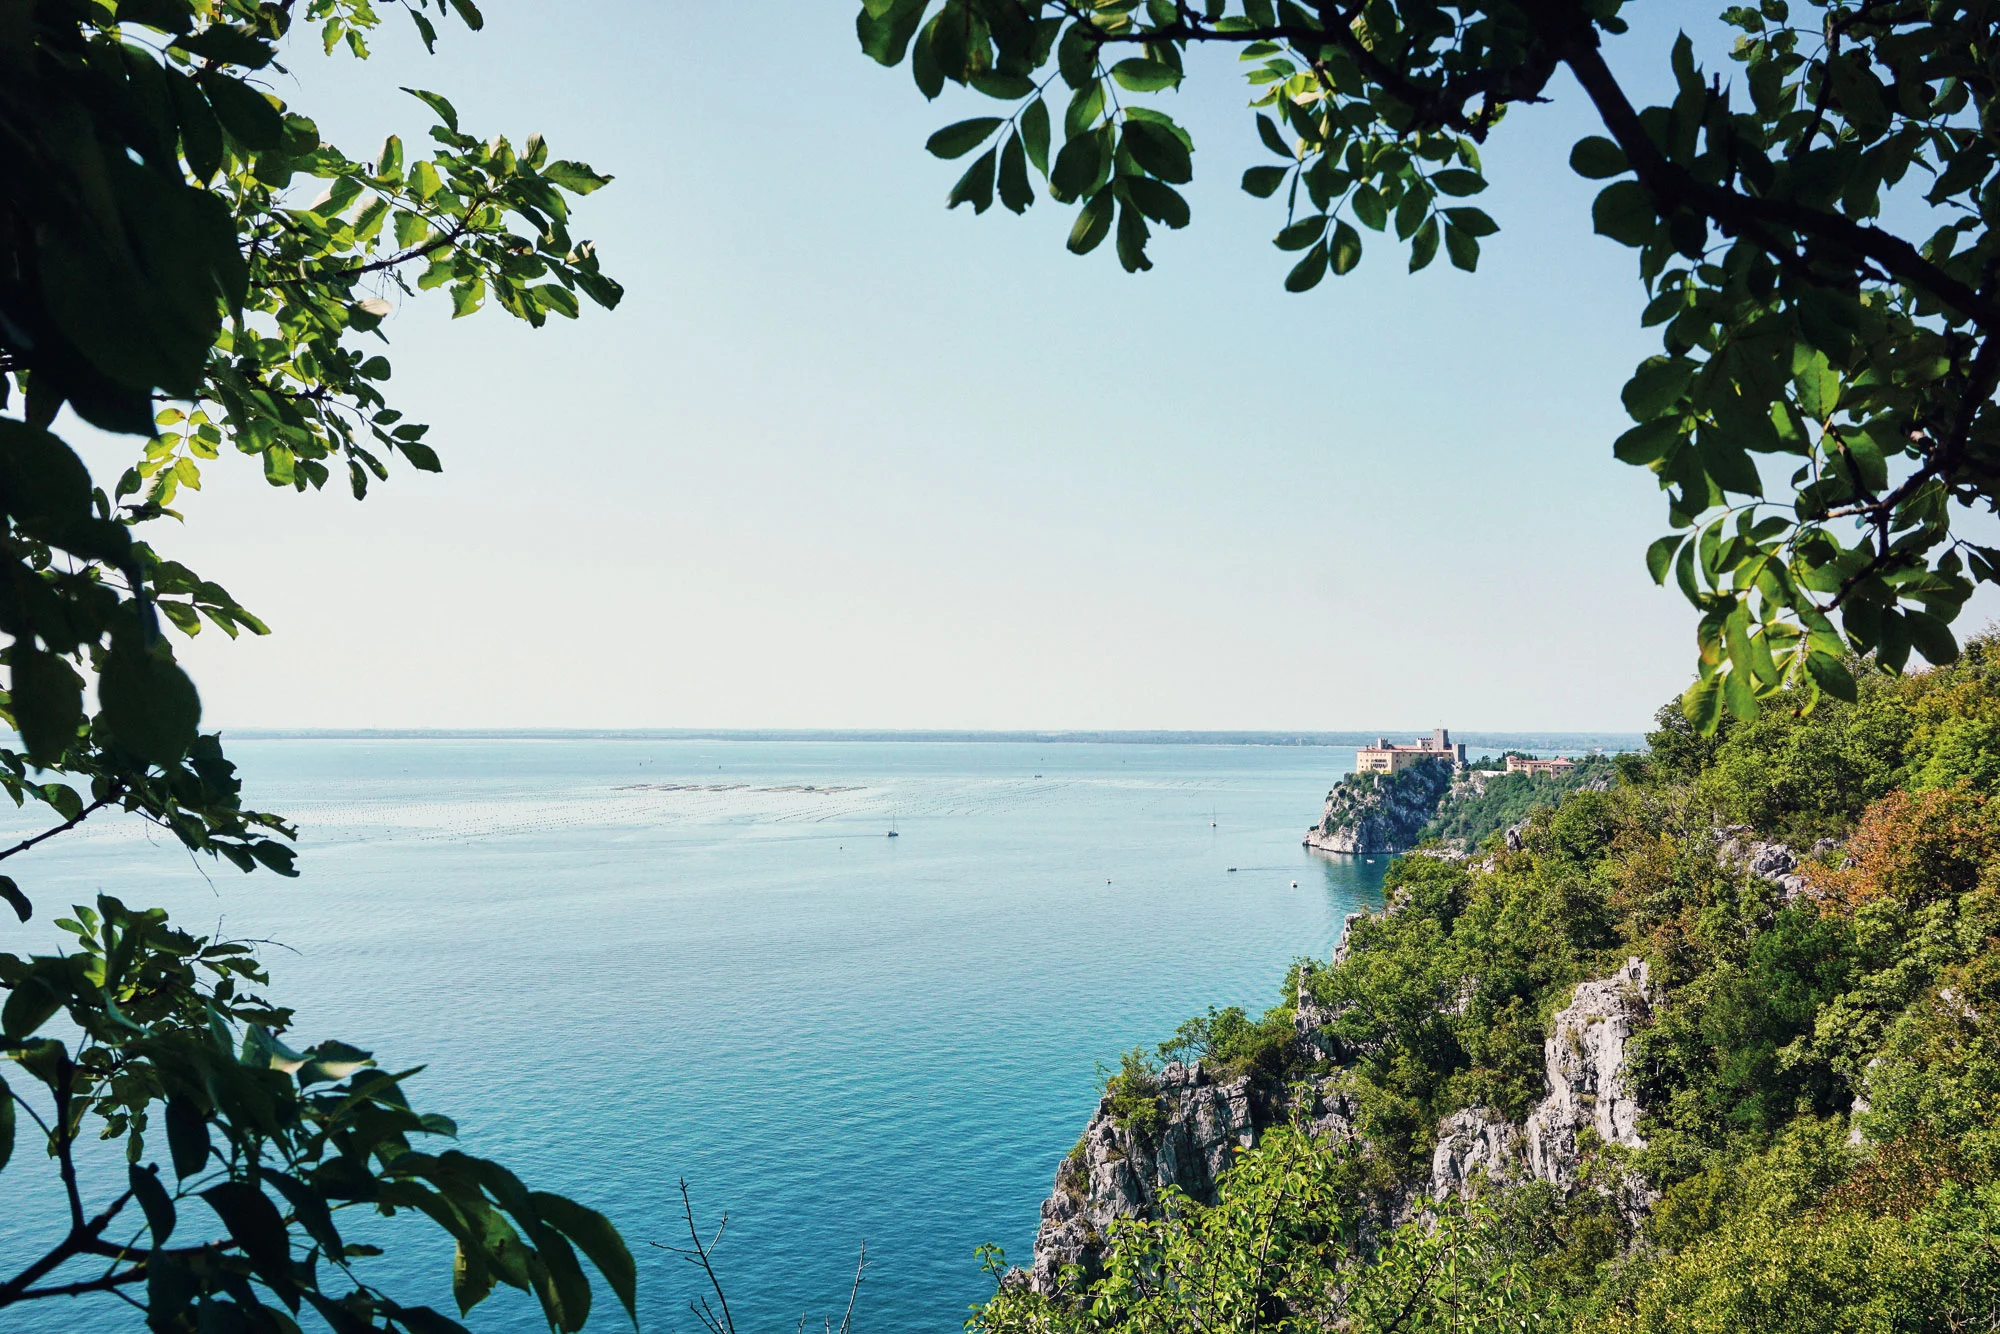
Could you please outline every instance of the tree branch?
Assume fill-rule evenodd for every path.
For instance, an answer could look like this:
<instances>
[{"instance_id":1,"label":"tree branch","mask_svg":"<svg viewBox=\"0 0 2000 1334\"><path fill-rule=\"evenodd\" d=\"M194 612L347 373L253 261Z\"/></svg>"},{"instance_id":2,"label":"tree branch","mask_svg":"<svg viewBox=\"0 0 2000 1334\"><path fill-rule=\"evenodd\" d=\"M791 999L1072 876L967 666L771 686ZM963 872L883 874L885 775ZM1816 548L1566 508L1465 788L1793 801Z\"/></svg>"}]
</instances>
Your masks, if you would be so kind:
<instances>
[{"instance_id":1,"label":"tree branch","mask_svg":"<svg viewBox=\"0 0 2000 1334\"><path fill-rule=\"evenodd\" d=\"M132 1197L129 1189L93 1220L85 1222L79 1216L68 1235L46 1254L4 1284L0 1284L0 1307L41 1296L64 1295L61 1291L37 1290L32 1287L35 1281L75 1256L94 1252L93 1248L99 1236ZM66 1185L73 1185L73 1168L67 1173ZM81 1290L96 1290L93 1286Z\"/></svg>"},{"instance_id":2,"label":"tree branch","mask_svg":"<svg viewBox=\"0 0 2000 1334\"><path fill-rule=\"evenodd\" d=\"M55 1297L75 1296L112 1290L121 1285L143 1281L147 1277L144 1262L118 1273L109 1273L98 1278L68 1284L26 1289L18 1294L16 1300L24 1301Z\"/></svg>"},{"instance_id":3,"label":"tree branch","mask_svg":"<svg viewBox=\"0 0 2000 1334\"><path fill-rule=\"evenodd\" d=\"M1189 16L1159 27L1115 33L1098 30L1084 14L1072 10L1072 16L1089 27L1092 40L1100 44L1149 44L1159 42L1187 42L1243 45L1263 41L1282 41L1308 51L1335 45L1354 61L1360 71L1412 110L1418 120L1445 126L1483 140L1489 127L1485 116L1467 116L1463 105L1474 97L1500 94L1503 102L1534 100L1553 69L1553 62L1538 74L1527 69L1529 87L1507 89L1506 85L1520 70L1482 71L1482 76L1456 82L1447 79L1442 87L1433 89L1422 85L1379 58L1352 32L1351 23L1332 22L1323 28L1283 23L1221 31Z\"/></svg>"},{"instance_id":4,"label":"tree branch","mask_svg":"<svg viewBox=\"0 0 2000 1334\"><path fill-rule=\"evenodd\" d=\"M81 809L78 814L63 823L0 852L0 860L25 851L48 839L75 827L94 812L115 803L123 792L116 791L107 797L98 799Z\"/></svg>"},{"instance_id":5,"label":"tree branch","mask_svg":"<svg viewBox=\"0 0 2000 1334\"><path fill-rule=\"evenodd\" d=\"M1803 234L1872 259L1896 280L1927 293L1987 328L2000 327L2000 305L1925 259L1908 241L1872 226L1864 226L1839 215L1787 201L1750 196L1727 187L1703 183L1664 156L1641 125L1638 114L1602 58L1595 28L1586 23L1564 22L1548 14L1548 6L1538 5L1547 39L1584 88L1640 181L1665 208L1686 207L1711 219L1727 234L1746 237L1776 256L1786 249L1769 232L1772 227Z\"/></svg>"}]
</instances>

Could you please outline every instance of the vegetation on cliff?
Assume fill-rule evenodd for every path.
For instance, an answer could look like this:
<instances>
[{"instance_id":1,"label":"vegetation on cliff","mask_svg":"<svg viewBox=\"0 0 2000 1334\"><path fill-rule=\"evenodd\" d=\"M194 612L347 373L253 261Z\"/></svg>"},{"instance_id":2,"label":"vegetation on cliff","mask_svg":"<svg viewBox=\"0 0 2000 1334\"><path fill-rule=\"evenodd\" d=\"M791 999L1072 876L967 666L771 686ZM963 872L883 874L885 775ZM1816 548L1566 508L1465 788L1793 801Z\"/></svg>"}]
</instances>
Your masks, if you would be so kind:
<instances>
[{"instance_id":1,"label":"vegetation on cliff","mask_svg":"<svg viewBox=\"0 0 2000 1334\"><path fill-rule=\"evenodd\" d=\"M1557 805L1571 792L1608 783L1614 761L1610 757L1590 756L1566 772L1543 775L1515 773L1490 777L1465 775L1447 793L1428 822L1418 832L1418 842L1436 841L1458 848L1475 846L1491 834L1528 819L1536 810Z\"/></svg>"},{"instance_id":2,"label":"vegetation on cliff","mask_svg":"<svg viewBox=\"0 0 2000 1334\"><path fill-rule=\"evenodd\" d=\"M1985 638L1953 666L1902 679L1862 671L1857 702L1824 701L1812 713L1777 707L1703 737L1675 706L1663 710L1647 756L1626 758L1608 790L1581 790L1533 816L1517 851L1496 837L1470 862L1404 858L1388 878L1391 910L1357 921L1345 960L1307 975L1310 999L1329 1014L1341 1061L1307 1065L1303 1047L1272 1042L1291 1023L1293 993L1262 1022L1220 1011L1185 1026L1163 1054L1259 1063L1288 1078L1335 1076L1353 1118L1352 1139L1272 1133L1244 1155L1212 1207L1181 1200L1166 1218L1114 1227L1101 1276L1079 1276L1076 1303L1005 1288L975 1317L981 1328L1126 1331L1213 1328L1469 1329L1502 1311L1520 1328L1595 1330L1937 1330L1992 1327L2000 1311L2000 873L2000 640ZM1626 1048L1624 1078L1643 1109L1636 1147L1578 1135L1574 1187L1504 1178L1444 1207L1445 1229L1405 1220L1428 1189L1439 1119L1468 1108L1519 1123L1545 1093L1544 1042L1578 983L1611 974L1633 955L1650 967L1649 1003ZM1781 839L1793 849L1781 875L1746 852Z\"/></svg>"}]
</instances>

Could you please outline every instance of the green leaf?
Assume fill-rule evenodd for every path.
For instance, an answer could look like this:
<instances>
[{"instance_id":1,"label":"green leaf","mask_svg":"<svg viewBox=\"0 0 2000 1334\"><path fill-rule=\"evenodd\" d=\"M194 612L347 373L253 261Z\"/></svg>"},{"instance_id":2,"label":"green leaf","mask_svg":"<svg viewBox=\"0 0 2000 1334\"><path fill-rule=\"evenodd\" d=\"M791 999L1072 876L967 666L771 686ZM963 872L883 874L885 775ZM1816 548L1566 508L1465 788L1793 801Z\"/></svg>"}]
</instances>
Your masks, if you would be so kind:
<instances>
[{"instance_id":1,"label":"green leaf","mask_svg":"<svg viewBox=\"0 0 2000 1334\"><path fill-rule=\"evenodd\" d=\"M66 963L65 959L38 960L25 979L15 983L0 1011L0 1036L4 1036L7 1045L20 1045L61 1009L66 993L64 987L65 977L60 970Z\"/></svg>"},{"instance_id":2,"label":"green leaf","mask_svg":"<svg viewBox=\"0 0 2000 1334\"><path fill-rule=\"evenodd\" d=\"M1605 179L1619 175L1629 170L1629 164L1623 151L1613 140L1600 136L1590 136L1579 141L1573 148L1569 159L1572 169L1579 175L1589 179Z\"/></svg>"},{"instance_id":3,"label":"green leaf","mask_svg":"<svg viewBox=\"0 0 2000 1334\"><path fill-rule=\"evenodd\" d=\"M195 1103L179 1094L171 1094L167 1100L165 1119L172 1162L178 1177L183 1180L202 1172L210 1156L211 1146L206 1117Z\"/></svg>"},{"instance_id":4,"label":"green leaf","mask_svg":"<svg viewBox=\"0 0 2000 1334\"><path fill-rule=\"evenodd\" d=\"M162 644L151 651L122 636L115 639L97 682L102 719L109 727L118 744L148 763L168 767L175 764L195 741L200 715L200 702L193 684Z\"/></svg>"},{"instance_id":5,"label":"green leaf","mask_svg":"<svg viewBox=\"0 0 2000 1334\"><path fill-rule=\"evenodd\" d=\"M1623 403L1633 420L1644 423L1667 412L1682 400L1695 372L1699 369L1698 363L1683 357L1668 357L1656 355L1641 363L1621 393Z\"/></svg>"},{"instance_id":6,"label":"green leaf","mask_svg":"<svg viewBox=\"0 0 2000 1334\"><path fill-rule=\"evenodd\" d=\"M401 90L421 100L433 110L449 130L456 132L459 128L457 114L452 104L441 95L416 88L404 87Z\"/></svg>"},{"instance_id":7,"label":"green leaf","mask_svg":"<svg viewBox=\"0 0 2000 1334\"><path fill-rule=\"evenodd\" d=\"M987 97L999 100L1017 100L1032 95L1037 91L1033 80L1023 75L1001 73L991 70L974 72L969 79L970 86Z\"/></svg>"},{"instance_id":8,"label":"green leaf","mask_svg":"<svg viewBox=\"0 0 2000 1334\"><path fill-rule=\"evenodd\" d=\"M1468 272L1476 270L1480 248L1477 239L1448 222L1444 230L1444 245L1448 256L1453 266Z\"/></svg>"},{"instance_id":9,"label":"green leaf","mask_svg":"<svg viewBox=\"0 0 2000 1334\"><path fill-rule=\"evenodd\" d=\"M1804 664L1808 674L1821 690L1839 699L1852 703L1858 701L1858 686L1845 665L1838 657L1819 651L1809 651Z\"/></svg>"},{"instance_id":10,"label":"green leaf","mask_svg":"<svg viewBox=\"0 0 2000 1334\"><path fill-rule=\"evenodd\" d=\"M1256 119L1259 135L1266 146L1276 154L1290 161L1296 161L1297 156L1292 147L1286 140L1274 121L1266 115L1260 113Z\"/></svg>"},{"instance_id":11,"label":"green leaf","mask_svg":"<svg viewBox=\"0 0 2000 1334\"><path fill-rule=\"evenodd\" d=\"M215 65L236 65L248 69L259 69L270 63L276 53L273 46L249 33L225 23L211 23L193 33L176 37L171 46Z\"/></svg>"},{"instance_id":12,"label":"green leaf","mask_svg":"<svg viewBox=\"0 0 2000 1334\"><path fill-rule=\"evenodd\" d=\"M1388 211L1386 202L1372 184L1363 183L1351 194L1350 201L1356 218L1372 230L1381 231L1385 229L1388 219Z\"/></svg>"},{"instance_id":13,"label":"green leaf","mask_svg":"<svg viewBox=\"0 0 2000 1334\"><path fill-rule=\"evenodd\" d=\"M962 203L971 202L977 215L992 206L997 162L997 150L989 149L974 162L961 177L948 197L948 208L954 208Z\"/></svg>"},{"instance_id":14,"label":"green leaf","mask_svg":"<svg viewBox=\"0 0 2000 1334\"><path fill-rule=\"evenodd\" d=\"M1301 250L1316 243L1325 232L1328 219L1323 215L1314 215L1296 221L1283 228L1274 239L1274 243L1280 250L1293 251Z\"/></svg>"},{"instance_id":15,"label":"green leaf","mask_svg":"<svg viewBox=\"0 0 2000 1334\"><path fill-rule=\"evenodd\" d=\"M1486 189L1487 183L1478 173L1460 168L1453 168L1437 172L1428 178L1430 184L1437 190L1450 196L1463 197L1478 193Z\"/></svg>"},{"instance_id":16,"label":"green leaf","mask_svg":"<svg viewBox=\"0 0 2000 1334\"><path fill-rule=\"evenodd\" d=\"M451 291L453 306L453 318L459 318L475 313L483 306L486 294L486 283L484 278L475 278L453 284Z\"/></svg>"},{"instance_id":17,"label":"green leaf","mask_svg":"<svg viewBox=\"0 0 2000 1334\"><path fill-rule=\"evenodd\" d=\"M1362 240L1357 230L1344 220L1335 225L1328 251L1328 266L1335 275L1340 276L1351 272L1359 263L1362 252Z\"/></svg>"},{"instance_id":18,"label":"green leaf","mask_svg":"<svg viewBox=\"0 0 2000 1334\"><path fill-rule=\"evenodd\" d=\"M902 61L911 39L922 20L926 6L923 0L901 0L888 6L864 5L857 17L857 35L863 52L882 65L892 67Z\"/></svg>"},{"instance_id":19,"label":"green leaf","mask_svg":"<svg viewBox=\"0 0 2000 1334\"><path fill-rule=\"evenodd\" d=\"M32 904L11 877L0 876L0 900L4 900L16 913L20 921L27 922L32 915Z\"/></svg>"},{"instance_id":20,"label":"green leaf","mask_svg":"<svg viewBox=\"0 0 2000 1334\"><path fill-rule=\"evenodd\" d=\"M1675 555L1684 539L1684 534L1673 534L1658 539L1649 546L1646 555L1647 569L1656 585L1664 586Z\"/></svg>"},{"instance_id":21,"label":"green leaf","mask_svg":"<svg viewBox=\"0 0 2000 1334\"><path fill-rule=\"evenodd\" d=\"M284 130L283 119L278 109L261 93L234 77L212 70L206 70L196 75L196 80L222 127L242 145L254 151L274 149L280 145Z\"/></svg>"},{"instance_id":22,"label":"green leaf","mask_svg":"<svg viewBox=\"0 0 2000 1334\"><path fill-rule=\"evenodd\" d=\"M11 1157L15 1139L16 1115L11 1091L4 1077L0 1077L0 1170L4 1170Z\"/></svg>"},{"instance_id":23,"label":"green leaf","mask_svg":"<svg viewBox=\"0 0 2000 1334\"><path fill-rule=\"evenodd\" d=\"M277 1208L259 1188L247 1181L229 1180L201 1192L201 1196L217 1214L258 1275L281 1294L292 1289L286 1229Z\"/></svg>"},{"instance_id":24,"label":"green leaf","mask_svg":"<svg viewBox=\"0 0 2000 1334\"><path fill-rule=\"evenodd\" d=\"M1913 646L1932 664L1940 666L1956 661L1960 654L1959 648L1946 622L1932 613L1912 608L1903 612L1903 624Z\"/></svg>"},{"instance_id":25,"label":"green leaf","mask_svg":"<svg viewBox=\"0 0 2000 1334\"><path fill-rule=\"evenodd\" d=\"M1122 266L1129 272L1148 271L1152 266L1144 252L1149 233L1141 211L1128 203L1121 203L1117 212L1116 249Z\"/></svg>"},{"instance_id":26,"label":"green leaf","mask_svg":"<svg viewBox=\"0 0 2000 1334\"><path fill-rule=\"evenodd\" d=\"M545 1222L563 1234L579 1248L604 1277L636 1326L636 1267L628 1248L615 1227L602 1215L564 1197L536 1191L531 1196L534 1206Z\"/></svg>"},{"instance_id":27,"label":"green leaf","mask_svg":"<svg viewBox=\"0 0 2000 1334\"><path fill-rule=\"evenodd\" d=\"M163 69L179 128L182 152L191 173L197 181L206 185L219 169L223 150L222 131L214 112L194 81L176 69Z\"/></svg>"},{"instance_id":28,"label":"green leaf","mask_svg":"<svg viewBox=\"0 0 2000 1334\"><path fill-rule=\"evenodd\" d=\"M1658 214L1651 194L1636 181L1617 181L1600 193L1592 205L1594 231L1627 246L1636 247L1646 244L1657 230Z\"/></svg>"},{"instance_id":29,"label":"green leaf","mask_svg":"<svg viewBox=\"0 0 2000 1334\"><path fill-rule=\"evenodd\" d=\"M413 466L422 471L437 473L442 471L440 457L428 446L414 440L406 441L400 440L395 443L395 448L405 455Z\"/></svg>"},{"instance_id":30,"label":"green leaf","mask_svg":"<svg viewBox=\"0 0 2000 1334\"><path fill-rule=\"evenodd\" d=\"M1183 197L1170 187L1153 178L1140 176L1120 177L1120 182L1132 201L1146 217L1163 223L1173 229L1185 228L1191 219L1190 209Z\"/></svg>"},{"instance_id":31,"label":"green leaf","mask_svg":"<svg viewBox=\"0 0 2000 1334\"><path fill-rule=\"evenodd\" d=\"M1268 198L1280 188L1290 173L1290 168L1274 166L1262 166L1248 169L1243 173L1242 190L1258 198Z\"/></svg>"},{"instance_id":32,"label":"green leaf","mask_svg":"<svg viewBox=\"0 0 2000 1334\"><path fill-rule=\"evenodd\" d=\"M298 1222L328 1257L338 1257L344 1252L344 1245L334 1224L328 1204L318 1191L305 1183L282 1172L268 1171L263 1176L289 1203Z\"/></svg>"},{"instance_id":33,"label":"green leaf","mask_svg":"<svg viewBox=\"0 0 2000 1334\"><path fill-rule=\"evenodd\" d=\"M1122 60L1112 66L1109 72L1113 80L1128 91L1147 92L1178 88L1182 77L1180 71L1165 63L1148 59L1134 57Z\"/></svg>"},{"instance_id":34,"label":"green leaf","mask_svg":"<svg viewBox=\"0 0 2000 1334\"><path fill-rule=\"evenodd\" d=\"M983 143L1004 122L999 117L979 117L958 122L938 130L927 140L926 149L939 158L954 159L962 156Z\"/></svg>"},{"instance_id":35,"label":"green leaf","mask_svg":"<svg viewBox=\"0 0 2000 1334\"><path fill-rule=\"evenodd\" d=\"M1409 271L1415 272L1427 267L1435 258L1440 243L1440 228L1437 218L1433 217L1426 220L1412 238Z\"/></svg>"},{"instance_id":36,"label":"green leaf","mask_svg":"<svg viewBox=\"0 0 2000 1334\"><path fill-rule=\"evenodd\" d=\"M1666 456L1682 436L1683 419L1676 417L1661 417L1644 423L1625 432L1614 442L1613 453L1620 461L1636 466L1650 466Z\"/></svg>"},{"instance_id":37,"label":"green leaf","mask_svg":"<svg viewBox=\"0 0 2000 1334\"><path fill-rule=\"evenodd\" d=\"M1497 225L1480 209L1468 205L1442 210L1450 225L1472 237L1482 237L1494 234L1498 231Z\"/></svg>"},{"instance_id":38,"label":"green leaf","mask_svg":"<svg viewBox=\"0 0 2000 1334\"><path fill-rule=\"evenodd\" d=\"M1068 239L1067 247L1072 253L1085 254L1096 248L1110 231L1114 201L1112 190L1108 186L1093 194L1081 210Z\"/></svg>"},{"instance_id":39,"label":"green leaf","mask_svg":"<svg viewBox=\"0 0 2000 1334\"><path fill-rule=\"evenodd\" d=\"M1039 98L1020 113L1019 130L1028 158L1046 179L1048 173L1048 152L1050 141L1050 118L1045 102Z\"/></svg>"},{"instance_id":40,"label":"green leaf","mask_svg":"<svg viewBox=\"0 0 2000 1334\"><path fill-rule=\"evenodd\" d=\"M1832 368L1825 354L1804 344L1799 344L1794 348L1793 367L1793 382L1801 409L1812 421L1824 423L1837 411L1841 396L1841 380L1838 372Z\"/></svg>"},{"instance_id":41,"label":"green leaf","mask_svg":"<svg viewBox=\"0 0 2000 1334\"><path fill-rule=\"evenodd\" d=\"M1741 721L1748 722L1758 717L1759 707L1756 698L1751 673L1747 666L1741 667L1733 666L1722 678L1724 700L1731 714Z\"/></svg>"},{"instance_id":42,"label":"green leaf","mask_svg":"<svg viewBox=\"0 0 2000 1334\"><path fill-rule=\"evenodd\" d=\"M1433 196L1414 181L1407 185L1403 196L1398 204L1395 215L1395 228L1398 239L1406 241L1413 237L1429 216Z\"/></svg>"},{"instance_id":43,"label":"green leaf","mask_svg":"<svg viewBox=\"0 0 2000 1334\"><path fill-rule=\"evenodd\" d=\"M1712 734L1719 723L1721 711L1721 692L1718 681L1712 677L1694 683L1682 696L1682 712L1702 735Z\"/></svg>"},{"instance_id":44,"label":"green leaf","mask_svg":"<svg viewBox=\"0 0 2000 1334\"><path fill-rule=\"evenodd\" d=\"M1128 120L1120 143L1137 163L1155 176L1171 184L1184 184L1192 179L1190 152L1179 136L1167 127L1141 120Z\"/></svg>"},{"instance_id":45,"label":"green leaf","mask_svg":"<svg viewBox=\"0 0 2000 1334\"><path fill-rule=\"evenodd\" d=\"M1091 188L1101 175L1102 153L1099 137L1094 133L1085 133L1070 137L1058 153L1049 181L1052 192L1061 200L1074 199Z\"/></svg>"},{"instance_id":46,"label":"green leaf","mask_svg":"<svg viewBox=\"0 0 2000 1334\"><path fill-rule=\"evenodd\" d=\"M1858 50L1849 50L1827 60L1827 73L1841 111L1866 140L1886 131L1892 121L1884 89L1869 67L1868 57Z\"/></svg>"},{"instance_id":47,"label":"green leaf","mask_svg":"<svg viewBox=\"0 0 2000 1334\"><path fill-rule=\"evenodd\" d=\"M1284 282L1285 290L1292 292L1304 292L1316 286L1324 278L1328 265L1329 256L1327 243L1323 239L1310 248L1302 259L1292 268Z\"/></svg>"},{"instance_id":48,"label":"green leaf","mask_svg":"<svg viewBox=\"0 0 2000 1334\"><path fill-rule=\"evenodd\" d=\"M7 653L11 661L10 678L11 710L30 759L39 765L53 765L75 743L83 720L82 681L66 660L55 654L33 648L18 639Z\"/></svg>"},{"instance_id":49,"label":"green leaf","mask_svg":"<svg viewBox=\"0 0 2000 1334\"><path fill-rule=\"evenodd\" d=\"M151 1236L151 1247L156 1249L165 1245L176 1224L176 1212L173 1202L160 1182L156 1168L143 1168L136 1162L128 1165L128 1182L133 1195L139 1203L146 1219Z\"/></svg>"},{"instance_id":50,"label":"green leaf","mask_svg":"<svg viewBox=\"0 0 2000 1334\"><path fill-rule=\"evenodd\" d=\"M1058 70L1067 85L1072 88L1078 88L1093 78L1098 58L1098 44L1092 37L1092 26L1086 21L1072 22L1062 33L1057 45Z\"/></svg>"},{"instance_id":51,"label":"green leaf","mask_svg":"<svg viewBox=\"0 0 2000 1334\"><path fill-rule=\"evenodd\" d=\"M1001 203L1011 211L1021 215L1033 202L1035 197L1027 174L1027 161L1021 136L1018 132L1009 137L1000 157L997 181Z\"/></svg>"}]
</instances>

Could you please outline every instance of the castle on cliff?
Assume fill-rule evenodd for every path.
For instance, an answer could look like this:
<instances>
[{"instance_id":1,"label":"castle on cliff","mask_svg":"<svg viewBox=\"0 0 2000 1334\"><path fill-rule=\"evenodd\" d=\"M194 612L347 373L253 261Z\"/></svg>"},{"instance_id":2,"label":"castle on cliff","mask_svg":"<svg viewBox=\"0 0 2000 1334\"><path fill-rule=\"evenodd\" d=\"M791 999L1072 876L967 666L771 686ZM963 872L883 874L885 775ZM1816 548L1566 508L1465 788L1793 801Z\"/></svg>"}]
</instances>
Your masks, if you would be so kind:
<instances>
[{"instance_id":1,"label":"castle on cliff","mask_svg":"<svg viewBox=\"0 0 2000 1334\"><path fill-rule=\"evenodd\" d=\"M1357 754L1357 772L1397 773L1425 760L1441 759L1455 769L1464 767L1467 763L1465 743L1451 743L1448 728L1435 728L1429 738L1423 738L1413 745L1392 744L1384 738L1378 738L1372 747L1362 747Z\"/></svg>"}]
</instances>

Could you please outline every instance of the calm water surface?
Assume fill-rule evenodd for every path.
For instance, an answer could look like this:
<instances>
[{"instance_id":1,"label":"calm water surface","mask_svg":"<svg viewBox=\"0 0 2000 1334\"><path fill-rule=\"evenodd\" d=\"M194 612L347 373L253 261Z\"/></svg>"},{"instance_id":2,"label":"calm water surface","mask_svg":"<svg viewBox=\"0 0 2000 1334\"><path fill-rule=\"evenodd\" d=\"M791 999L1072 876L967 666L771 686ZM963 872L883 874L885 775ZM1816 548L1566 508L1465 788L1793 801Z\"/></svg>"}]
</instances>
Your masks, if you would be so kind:
<instances>
[{"instance_id":1,"label":"calm water surface","mask_svg":"<svg viewBox=\"0 0 2000 1334\"><path fill-rule=\"evenodd\" d=\"M692 1271L646 1241L681 1241L677 1182L685 1176L705 1217L729 1216L718 1260L743 1334L838 1316L863 1241L871 1264L857 1304L857 1329L875 1334L954 1330L986 1290L972 1248L990 1240L1025 1261L1054 1168L1095 1105L1099 1064L1212 1004L1265 1008L1294 956L1329 952L1347 912L1376 903L1385 862L1307 855L1298 841L1354 753L1331 748L633 739L243 739L231 743L253 804L294 816L304 829L300 880L245 876L189 856L136 824L93 823L23 859L16 873L41 910L5 939L46 950L56 907L105 891L170 907L187 926L284 943L263 948L280 998L298 1009L297 1044L335 1036L373 1050L388 1067L430 1064L408 1087L418 1108L457 1116L465 1150L506 1161L535 1187L568 1193L613 1215L638 1253L644 1330L694 1330ZM0 1220L0 1271L14 1273L46 1231L55 1198L30 1190L25 1151L8 1174ZM447 1248L433 1245L386 1284L402 1300L450 1309ZM97 1302L8 1314L8 1331L138 1327ZM533 1302L504 1288L469 1321L476 1330L541 1329Z\"/></svg>"}]
</instances>

